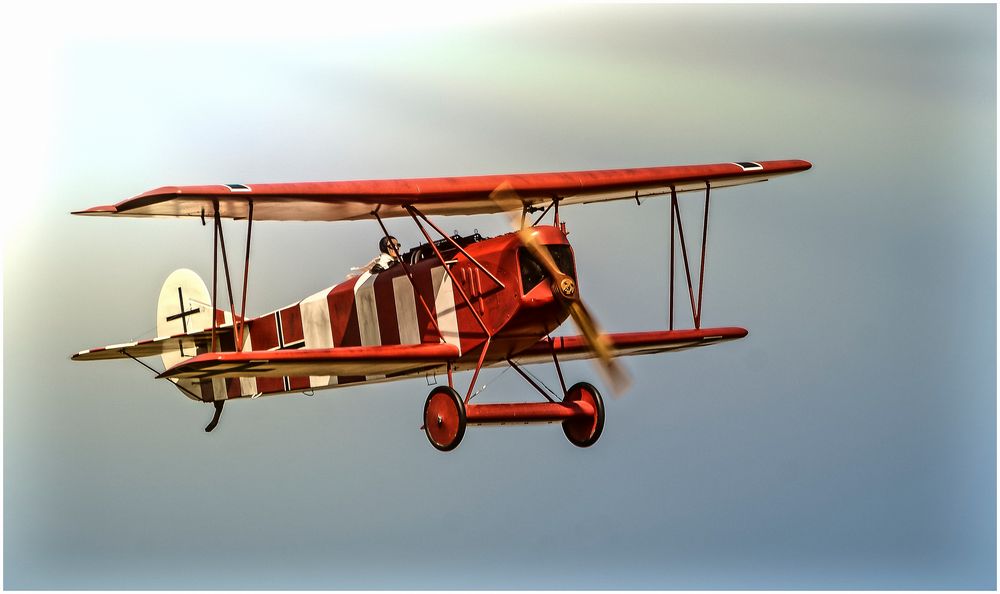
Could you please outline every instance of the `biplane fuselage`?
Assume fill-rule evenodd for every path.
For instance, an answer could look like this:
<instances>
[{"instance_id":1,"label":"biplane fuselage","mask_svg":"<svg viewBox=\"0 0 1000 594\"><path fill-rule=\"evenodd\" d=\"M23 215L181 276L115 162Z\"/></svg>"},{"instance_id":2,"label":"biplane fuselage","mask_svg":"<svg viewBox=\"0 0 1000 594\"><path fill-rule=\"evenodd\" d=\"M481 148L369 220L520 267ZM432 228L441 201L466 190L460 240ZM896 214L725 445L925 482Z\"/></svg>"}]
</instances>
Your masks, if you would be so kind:
<instances>
[{"instance_id":1,"label":"biplane fuselage","mask_svg":"<svg viewBox=\"0 0 1000 594\"><path fill-rule=\"evenodd\" d=\"M243 351L269 351L421 344L443 342L458 347L460 357L451 365L454 372L476 366L486 339L492 335L484 361L486 365L501 362L534 345L564 322L567 316L533 259L522 250L515 233L468 243L463 249L504 284L499 286L456 249L438 246L449 265L450 275L426 246L413 252L414 260L405 265L397 263L380 272L366 272L312 295L299 302L246 321ZM339 387L364 382L396 379L445 371L444 368L384 375L248 377L198 382L189 387L201 400L210 401ZM571 248L564 233L555 226L537 227L541 241L562 256L575 277ZM218 330L221 351L235 350L235 333L232 328ZM468 302L451 279L459 282Z\"/></svg>"}]
</instances>

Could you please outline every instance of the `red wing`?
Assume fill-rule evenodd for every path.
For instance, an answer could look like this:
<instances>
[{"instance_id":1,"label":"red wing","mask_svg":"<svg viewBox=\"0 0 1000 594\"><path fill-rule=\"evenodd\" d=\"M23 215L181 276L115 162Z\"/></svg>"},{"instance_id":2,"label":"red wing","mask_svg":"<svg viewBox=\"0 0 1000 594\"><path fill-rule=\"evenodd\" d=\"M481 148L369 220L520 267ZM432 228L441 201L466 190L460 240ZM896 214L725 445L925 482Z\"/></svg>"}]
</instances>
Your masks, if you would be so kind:
<instances>
[{"instance_id":1,"label":"red wing","mask_svg":"<svg viewBox=\"0 0 1000 594\"><path fill-rule=\"evenodd\" d=\"M243 377L324 376L353 376L390 375L436 369L459 357L458 347L450 344L418 344L359 347L342 347L326 349L306 349L267 351L221 352L208 353L191 358L166 370L157 377L176 379L183 378L192 379Z\"/></svg>"},{"instance_id":2,"label":"red wing","mask_svg":"<svg viewBox=\"0 0 1000 594\"><path fill-rule=\"evenodd\" d=\"M382 218L408 216L403 205L415 205L427 214L462 215L497 213L501 210L489 195L506 181L526 204L546 203L559 196L561 205L636 198L669 194L671 186L678 192L703 190L708 182L714 188L764 181L770 178L807 170L812 164L799 160L787 160L587 171L415 179L260 184L223 184L200 186L162 187L113 205L93 207L73 214L100 216L169 217L214 217L216 203L222 218L247 219L251 202L254 220L317 220L328 221L367 219L376 208Z\"/></svg>"},{"instance_id":3,"label":"red wing","mask_svg":"<svg viewBox=\"0 0 1000 594\"><path fill-rule=\"evenodd\" d=\"M697 347L743 338L749 333L746 329L735 327L712 328L607 334L610 340L613 356L623 356L651 354ZM518 363L538 363L551 362L553 348L561 361L568 360L592 358L592 354L583 336L553 337L552 344L545 339L514 357Z\"/></svg>"}]
</instances>

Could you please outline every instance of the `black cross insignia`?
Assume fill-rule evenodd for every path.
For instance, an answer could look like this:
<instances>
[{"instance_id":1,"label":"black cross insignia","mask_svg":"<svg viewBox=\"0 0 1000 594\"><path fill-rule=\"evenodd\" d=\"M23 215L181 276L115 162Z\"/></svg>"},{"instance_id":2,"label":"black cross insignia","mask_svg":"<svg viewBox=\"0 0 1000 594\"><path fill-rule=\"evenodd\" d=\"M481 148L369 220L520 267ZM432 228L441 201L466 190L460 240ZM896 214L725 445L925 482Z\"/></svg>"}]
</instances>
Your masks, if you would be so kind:
<instances>
[{"instance_id":1,"label":"black cross insignia","mask_svg":"<svg viewBox=\"0 0 1000 594\"><path fill-rule=\"evenodd\" d=\"M185 335L188 331L186 317L199 312L201 308L195 308L185 311L182 291L181 287L178 287L178 293L180 313L167 316L166 321L172 321L180 318L182 321L183 328Z\"/></svg>"},{"instance_id":2,"label":"black cross insignia","mask_svg":"<svg viewBox=\"0 0 1000 594\"><path fill-rule=\"evenodd\" d=\"M184 333L187 334L188 330L186 319L187 316L200 312L200 308L195 308L184 311L184 304L182 288L178 286L179 313L167 316L166 321L171 321L181 318ZM184 357L183 344L181 340L180 345L180 355Z\"/></svg>"}]
</instances>

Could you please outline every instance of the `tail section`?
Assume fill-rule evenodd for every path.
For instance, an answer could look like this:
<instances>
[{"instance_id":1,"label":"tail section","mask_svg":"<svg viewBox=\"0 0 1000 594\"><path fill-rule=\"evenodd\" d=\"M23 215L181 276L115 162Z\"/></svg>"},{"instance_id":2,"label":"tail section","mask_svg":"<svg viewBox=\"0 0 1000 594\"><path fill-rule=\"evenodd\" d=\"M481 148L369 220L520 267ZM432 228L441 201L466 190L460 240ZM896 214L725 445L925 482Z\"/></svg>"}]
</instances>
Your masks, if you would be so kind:
<instances>
[{"instance_id":1,"label":"tail section","mask_svg":"<svg viewBox=\"0 0 1000 594\"><path fill-rule=\"evenodd\" d=\"M233 334L233 316L231 312L215 309L214 314L217 331L212 335L213 315L212 300L207 286L195 272L187 269L179 269L169 275L162 286L158 300L156 316L156 337L90 349L76 353L71 358L76 361L88 361L127 358L134 359L159 355L166 369L197 355L211 352L215 343L215 350L235 350L235 338ZM187 396L195 400L210 402L225 400L227 396L227 384L220 377L204 383L199 380L170 378Z\"/></svg>"},{"instance_id":2,"label":"tail section","mask_svg":"<svg viewBox=\"0 0 1000 594\"><path fill-rule=\"evenodd\" d=\"M156 336L172 336L197 332L212 327L211 306L212 300L206 284L195 272L182 268L175 271L169 275L162 286L157 303L156 318ZM161 358L166 369L179 362L197 353L179 350L162 353Z\"/></svg>"},{"instance_id":3,"label":"tail section","mask_svg":"<svg viewBox=\"0 0 1000 594\"><path fill-rule=\"evenodd\" d=\"M164 282L158 297L156 319L158 336L170 336L203 332L211 328L213 321L212 297L204 281L192 270L182 268L171 273ZM165 350L160 354L164 367L168 369L180 362L211 349L210 343L195 349L183 349ZM233 316L231 312L214 309L216 325L222 327L233 323ZM202 393L201 387L189 380L173 381L189 395ZM224 393L225 385L213 387L213 393Z\"/></svg>"}]
</instances>

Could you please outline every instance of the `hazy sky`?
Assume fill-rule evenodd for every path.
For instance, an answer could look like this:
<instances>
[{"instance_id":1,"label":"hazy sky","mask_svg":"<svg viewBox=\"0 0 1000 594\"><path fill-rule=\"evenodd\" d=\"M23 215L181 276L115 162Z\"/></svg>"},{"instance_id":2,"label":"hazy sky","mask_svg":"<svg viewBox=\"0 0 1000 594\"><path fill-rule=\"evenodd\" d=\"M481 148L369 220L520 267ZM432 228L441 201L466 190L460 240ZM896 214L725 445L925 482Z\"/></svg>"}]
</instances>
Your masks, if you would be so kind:
<instances>
[{"instance_id":1,"label":"hazy sky","mask_svg":"<svg viewBox=\"0 0 1000 594\"><path fill-rule=\"evenodd\" d=\"M283 2L281 14L182 3L140 13L121 5L89 4L7 21L4 51L18 82L3 115L15 131L4 230L4 588L284 588L994 588L996 572L996 6L564 6L517 10L327 9ZM472 428L454 453L437 453L419 429L428 386L421 380L232 403L214 434L202 432L212 413L130 361L73 363L70 353L152 334L159 284L175 268L189 267L211 278L211 229L190 221L84 219L67 213L170 184L297 181L523 172L787 158L811 160L811 172L713 195L704 324L749 327L748 339L705 349L624 360L635 380L627 398L608 401L605 434L590 450L573 448L557 427ZM665 325L667 203L652 201L565 209L585 297L608 330L659 329ZM329 286L377 252L378 227L368 222L255 225L250 311L267 312ZM492 382L483 399L510 401L534 396L513 373ZM442 219L443 228L494 234L507 228L499 217ZM599 379L587 363L565 365L570 381ZM419 235L397 220L390 229L410 246ZM226 225L235 246L242 225ZM552 383L551 368L532 369Z\"/></svg>"}]
</instances>

